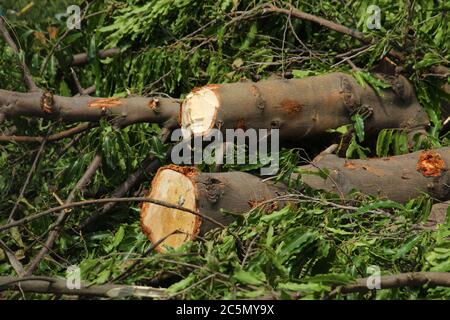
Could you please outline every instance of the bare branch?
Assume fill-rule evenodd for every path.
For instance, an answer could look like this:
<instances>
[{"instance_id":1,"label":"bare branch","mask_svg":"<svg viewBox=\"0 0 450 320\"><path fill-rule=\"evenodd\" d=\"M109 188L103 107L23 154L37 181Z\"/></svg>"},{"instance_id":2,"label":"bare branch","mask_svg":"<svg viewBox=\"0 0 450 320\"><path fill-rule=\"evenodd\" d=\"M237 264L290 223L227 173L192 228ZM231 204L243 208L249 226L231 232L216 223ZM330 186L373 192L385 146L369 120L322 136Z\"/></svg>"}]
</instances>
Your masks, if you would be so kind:
<instances>
[{"instance_id":1,"label":"bare branch","mask_svg":"<svg viewBox=\"0 0 450 320\"><path fill-rule=\"evenodd\" d=\"M17 278L6 276L2 276L0 279L0 292L8 289L13 290L20 290L26 292L59 294L92 297L119 298L130 297L164 298L168 296L165 289L161 289L157 288L140 286L107 284L101 285L92 285L82 284L79 289L69 289L65 279L60 279L56 278L36 276L32 277Z\"/></svg>"},{"instance_id":2,"label":"bare branch","mask_svg":"<svg viewBox=\"0 0 450 320\"><path fill-rule=\"evenodd\" d=\"M45 137L35 136L19 136L11 135L13 136L4 135L0 135L0 142L15 142L38 143L42 143L45 139L49 142L57 141L88 130L95 127L97 125L90 123L82 123L82 124L64 131L55 134L49 135L47 139Z\"/></svg>"},{"instance_id":3,"label":"bare branch","mask_svg":"<svg viewBox=\"0 0 450 320\"><path fill-rule=\"evenodd\" d=\"M60 206L49 209L37 214L28 216L24 218L8 224L0 226L0 232L7 230L13 227L28 223L46 215L69 208L77 207L94 204L101 204L111 202L147 202L162 206L169 208L175 209L193 214L202 217L202 218L211 222L222 228L226 228L223 224L211 218L193 210L177 205L172 204L164 201L161 201L145 197L126 197L124 198L107 198L87 200L65 204Z\"/></svg>"},{"instance_id":4,"label":"bare branch","mask_svg":"<svg viewBox=\"0 0 450 320\"><path fill-rule=\"evenodd\" d=\"M405 287L419 287L424 286L435 287L437 286L450 287L450 272L411 272L409 273L403 273L395 275L385 276L380 277L380 289L389 289ZM368 292L372 289L369 289L368 283L372 283L369 278L360 278L362 279L357 279L355 283L337 287L329 294L328 298L331 298L340 293L345 294L358 292L363 293Z\"/></svg>"},{"instance_id":5,"label":"bare branch","mask_svg":"<svg viewBox=\"0 0 450 320\"><path fill-rule=\"evenodd\" d=\"M69 215L69 211L61 210L58 216L54 227L47 237L45 244L40 251L36 256L31 262L27 270L25 275L31 275L36 268L51 248L56 240L58 238ZM85 186L89 182L100 166L102 161L102 154L97 153L91 163L88 167L86 171L77 183L74 188L70 193L65 203L69 205L75 196L76 192Z\"/></svg>"},{"instance_id":6,"label":"bare branch","mask_svg":"<svg viewBox=\"0 0 450 320\"><path fill-rule=\"evenodd\" d=\"M71 63L72 66L77 66L84 65L89 63L89 57L87 53L81 53L73 55ZM98 58L102 59L113 56L121 52L119 48L109 48L111 49L99 50L97 54Z\"/></svg>"},{"instance_id":7,"label":"bare branch","mask_svg":"<svg viewBox=\"0 0 450 320\"><path fill-rule=\"evenodd\" d=\"M0 114L3 114L7 117L16 117L20 116L39 117L53 119L60 119L66 122L96 122L103 118L109 119L113 119L115 124L120 127L142 122L158 123L162 124L171 119L177 119L179 111L179 101L175 99L165 98L141 97L136 96L125 98L96 98L87 96L69 97L58 96L48 92L22 93L4 90L0 90Z\"/></svg>"}]
</instances>

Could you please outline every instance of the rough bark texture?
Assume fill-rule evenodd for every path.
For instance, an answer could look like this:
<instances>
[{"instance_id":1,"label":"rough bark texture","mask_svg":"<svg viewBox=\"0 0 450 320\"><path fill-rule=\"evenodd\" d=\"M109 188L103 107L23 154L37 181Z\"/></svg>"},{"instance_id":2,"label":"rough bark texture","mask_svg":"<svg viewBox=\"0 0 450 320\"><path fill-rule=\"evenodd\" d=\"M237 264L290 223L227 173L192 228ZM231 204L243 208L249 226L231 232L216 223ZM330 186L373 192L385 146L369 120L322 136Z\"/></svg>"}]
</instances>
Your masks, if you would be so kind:
<instances>
[{"instance_id":1,"label":"rough bark texture","mask_svg":"<svg viewBox=\"0 0 450 320\"><path fill-rule=\"evenodd\" d=\"M450 147L428 151L421 151L404 155L385 158L362 160L351 160L338 157L332 154L327 154L317 159L310 165L300 167L303 172L317 172L321 170L329 176L325 179L316 174L301 174L301 180L309 186L315 189L321 189L333 192L343 196L355 189L367 194L379 196L399 202L405 202L425 192L437 200L450 200L450 174L448 170L450 165Z\"/></svg>"},{"instance_id":2,"label":"rough bark texture","mask_svg":"<svg viewBox=\"0 0 450 320\"><path fill-rule=\"evenodd\" d=\"M417 152L388 158L361 160L347 160L331 154L324 154L317 157L312 164L300 167L302 174L294 174L291 178L291 183L300 180L310 187L338 193L343 197L355 189L370 195L376 195L400 202L405 202L424 193L441 200L450 200L450 174L448 170L450 163L450 148L441 148L434 150ZM191 167L179 167L171 165L159 169L153 181L149 198L185 206L205 216L211 217L225 225L234 221L234 216L224 214L224 212L241 213L246 212L259 203L288 193L288 188L283 184L265 180L244 172L202 173ZM164 245L176 247L216 227L214 224L190 213L146 203L141 208L141 225L150 240L154 243L176 230L180 230L184 234L172 236L177 240L163 242ZM276 202L272 208L280 208L284 203ZM184 184L192 182L192 187L185 189ZM179 173L171 176L166 175L167 171ZM328 174L323 177L317 175L319 171ZM164 251L164 247L158 247L157 251ZM186 223L182 222L183 219L192 219Z\"/></svg>"},{"instance_id":3,"label":"rough bark texture","mask_svg":"<svg viewBox=\"0 0 450 320\"><path fill-rule=\"evenodd\" d=\"M444 272L412 272L408 273L403 273L398 275L384 276L380 277L380 288L385 289L405 287L418 287L426 285L429 287L443 286L444 287L450 287L450 273ZM350 284L339 287L330 294L330 298L339 292L345 294L354 292L358 292L362 293L371 291L369 290L368 283L372 284L373 279L365 278L357 280L355 284Z\"/></svg>"},{"instance_id":4,"label":"rough bark texture","mask_svg":"<svg viewBox=\"0 0 450 320\"><path fill-rule=\"evenodd\" d=\"M209 85L192 91L182 105L182 127L191 129L197 135L206 134L213 126L225 129L248 128L280 128L280 139L297 140L304 138L323 135L329 130L352 122L351 115L357 112L369 115L365 121L365 128L368 134L373 134L384 128L404 128L411 131L423 130L429 123L429 119L417 100L412 85L403 77L386 76L385 80L391 83L392 88L384 90L382 96L378 95L374 89L369 86L361 87L353 77L341 72L301 79L279 80L268 80L255 83L249 81L231 84ZM217 105L211 121L206 121L202 111L208 103ZM197 98L203 96L207 101Z\"/></svg>"},{"instance_id":5,"label":"rough bark texture","mask_svg":"<svg viewBox=\"0 0 450 320\"><path fill-rule=\"evenodd\" d=\"M54 95L49 92L44 92L22 93L4 90L0 90L0 113L8 117L28 116L29 117L40 117L54 119L60 119L66 122L77 122L81 121L92 122L96 122L103 118L115 118L119 127L141 122L164 123L170 119L178 117L179 111L179 103L176 99L160 98L134 97L122 98L97 98L85 96L73 97L66 97Z\"/></svg>"},{"instance_id":6,"label":"rough bark texture","mask_svg":"<svg viewBox=\"0 0 450 320\"><path fill-rule=\"evenodd\" d=\"M209 173L197 172L194 168L170 165L159 169L152 183L152 189L148 197L154 198L160 188L164 188L163 196L159 199L189 207L191 203L190 197L193 197L193 209L225 225L233 221L234 217L225 213L240 214L249 210L256 204L262 201L271 199L286 192L285 186L271 182L263 182L260 178L244 172ZM145 203L141 210L141 225L150 240L154 243L178 229L186 234L171 236L179 238L171 242L167 240L157 247L158 252L164 251L163 245L178 246L185 242L193 239L216 227L212 222L202 219L198 216L194 216L190 213ZM193 185L192 194L180 192L180 187L177 182L183 177L187 177ZM195 221L188 221L189 225L178 226L179 222L188 217L193 217ZM165 175L165 171L173 171L180 174L172 177ZM166 179L174 179L169 181Z\"/></svg>"}]
</instances>

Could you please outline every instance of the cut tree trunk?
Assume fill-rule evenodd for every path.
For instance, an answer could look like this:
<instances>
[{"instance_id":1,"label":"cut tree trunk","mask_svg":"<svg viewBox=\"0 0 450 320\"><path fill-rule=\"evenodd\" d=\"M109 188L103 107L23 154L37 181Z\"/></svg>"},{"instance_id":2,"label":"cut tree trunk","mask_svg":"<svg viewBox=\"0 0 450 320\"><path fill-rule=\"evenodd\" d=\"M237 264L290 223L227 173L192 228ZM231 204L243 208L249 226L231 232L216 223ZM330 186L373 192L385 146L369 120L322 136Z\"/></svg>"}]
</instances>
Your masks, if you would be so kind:
<instances>
[{"instance_id":1,"label":"cut tree trunk","mask_svg":"<svg viewBox=\"0 0 450 320\"><path fill-rule=\"evenodd\" d=\"M336 193L341 196L345 196L355 189L365 194L378 196L403 203L422 194L428 194L435 199L444 200L450 199L450 175L448 171L450 163L450 147L427 151L423 151L397 156L364 160L352 160L340 158L333 154L327 154L319 157L310 165L299 167L305 174L301 174L301 180L311 188L324 190ZM318 172L327 173L327 179L321 178ZM292 176L297 179L297 174Z\"/></svg>"},{"instance_id":2,"label":"cut tree trunk","mask_svg":"<svg viewBox=\"0 0 450 320\"><path fill-rule=\"evenodd\" d=\"M124 126L136 123L145 122L157 123L161 124L171 119L175 119L178 117L180 108L178 100L166 98L157 98L139 97L135 96L126 98L98 98L85 96L71 97L66 97L54 95L49 92L41 92L23 93L4 90L0 90L0 114L9 117L27 116L28 117L39 117L53 119L60 119L66 122L77 122L81 121L92 122L97 122L102 118L115 119L115 123L119 126Z\"/></svg>"},{"instance_id":3,"label":"cut tree trunk","mask_svg":"<svg viewBox=\"0 0 450 320\"><path fill-rule=\"evenodd\" d=\"M335 192L344 197L354 190L403 203L422 194L428 194L435 199L450 200L450 174L448 170L450 163L450 148L441 148L434 150L417 152L393 157L363 160L346 160L331 154L321 154L309 165L299 167L301 174L293 174L290 179L293 184L299 180L311 188ZM244 172L208 173L198 172L195 168L170 165L159 169L153 181L149 197L155 199L178 205L197 212L201 215L213 218L224 225L231 223L237 214L245 213L258 204L289 193L288 187L283 184L265 180ZM143 231L154 244L168 235L169 237L156 249L161 252L165 251L164 246L177 247L216 227L213 223L204 219L200 216L150 203L144 203L141 209L141 223ZM286 203L280 201L276 201L269 206L265 205L268 210L280 208ZM317 172L328 173L322 178ZM178 229L181 233L169 235ZM226 215L226 211L234 215Z\"/></svg>"},{"instance_id":4,"label":"cut tree trunk","mask_svg":"<svg viewBox=\"0 0 450 320\"><path fill-rule=\"evenodd\" d=\"M182 167L170 165L159 169L152 182L152 187L148 197L180 205L186 208L197 211L204 215L212 218L225 225L231 223L235 217L225 214L225 212L237 214L247 211L260 201L271 199L287 192L287 188L283 185L276 185L272 182L264 182L259 178L250 174L241 172L211 173L202 173L191 167ZM141 209L141 224L143 230L153 244L177 230L183 233L174 234L169 237L155 249L161 252L165 251L164 245L175 248L218 226L211 222L190 213L144 202Z\"/></svg>"},{"instance_id":5,"label":"cut tree trunk","mask_svg":"<svg viewBox=\"0 0 450 320\"><path fill-rule=\"evenodd\" d=\"M196 135L207 135L212 128L233 129L242 128L265 129L280 128L280 139L294 140L326 134L328 130L352 123L351 116L358 112L368 116L365 122L365 129L368 134L373 134L385 128L402 128L412 133L424 130L429 124L429 120L424 110L418 102L412 85L403 77L384 76L385 80L391 84L391 88L382 91L382 95L378 95L375 90L368 85L361 87L352 76L342 73L332 73L301 79L290 79L268 80L255 83L249 81L229 84L211 85L195 89L190 93L182 104L181 126Z\"/></svg>"}]
</instances>

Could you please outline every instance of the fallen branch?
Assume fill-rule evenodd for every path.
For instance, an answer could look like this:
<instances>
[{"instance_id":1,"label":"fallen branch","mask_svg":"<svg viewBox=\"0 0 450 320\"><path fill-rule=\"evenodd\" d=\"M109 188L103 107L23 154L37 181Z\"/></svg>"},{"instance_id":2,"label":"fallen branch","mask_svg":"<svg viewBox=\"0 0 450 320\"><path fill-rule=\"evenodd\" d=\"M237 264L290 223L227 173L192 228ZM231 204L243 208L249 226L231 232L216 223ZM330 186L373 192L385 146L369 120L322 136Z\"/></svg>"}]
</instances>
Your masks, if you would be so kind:
<instances>
[{"instance_id":1,"label":"fallen branch","mask_svg":"<svg viewBox=\"0 0 450 320\"><path fill-rule=\"evenodd\" d=\"M90 123L83 123L67 130L54 134L48 136L46 140L48 142L52 142L66 138L76 134L81 133L90 129L97 125ZM0 135L0 142L14 142L37 143L42 143L45 137L36 136L32 136Z\"/></svg>"},{"instance_id":2,"label":"fallen branch","mask_svg":"<svg viewBox=\"0 0 450 320\"><path fill-rule=\"evenodd\" d=\"M407 287L420 287L424 286L431 287L435 287L439 286L446 287L450 287L450 273L446 272L412 272L406 273L388 276L380 276L380 289L389 289ZM356 280L356 283L337 287L329 294L328 298L334 298L338 293L345 294L358 292L359 293L365 293L371 291L368 286L368 283L372 284L373 279L365 278Z\"/></svg>"},{"instance_id":3,"label":"fallen branch","mask_svg":"<svg viewBox=\"0 0 450 320\"><path fill-rule=\"evenodd\" d=\"M179 205L175 205L168 202L147 198L149 197L127 197L123 198L107 198L87 200L77 202L73 202L59 206L51 208L42 212L32 215L27 216L19 220L15 221L11 223L0 226L0 232L2 232L16 226L19 226L30 222L52 213L71 208L89 205L98 204L102 204L112 202L148 202L174 209L190 213L194 215L198 215L204 219L211 222L217 226L224 228L226 227L219 222L215 221L211 218L203 215L200 213L184 207Z\"/></svg>"},{"instance_id":4,"label":"fallen branch","mask_svg":"<svg viewBox=\"0 0 450 320\"><path fill-rule=\"evenodd\" d=\"M144 203L141 208L141 224L143 231L153 244L178 229L182 233L173 235L155 249L159 252L165 252L165 246L176 248L216 227L207 221L202 221L202 216L207 216L225 225L234 221L234 217L223 212L239 213L248 211L259 201L266 199L271 199L287 192L285 187L276 185L272 182L264 182L259 178L250 174L241 172L211 173L202 173L191 167L181 167L170 165L159 169L152 182L152 186L148 197L170 203L182 204L186 208L195 212L200 211L202 215L193 215L189 213L180 212L176 207L164 206L157 206L152 202Z\"/></svg>"},{"instance_id":5,"label":"fallen branch","mask_svg":"<svg viewBox=\"0 0 450 320\"><path fill-rule=\"evenodd\" d=\"M128 297L142 297L163 299L168 297L166 290L157 288L140 286L107 284L101 285L93 285L81 284L80 289L72 289L68 288L66 280L57 278L34 276L36 277L29 277L17 278L6 276L0 276L0 291L11 290L36 293L49 294L56 294L71 295L91 297L101 297L114 299Z\"/></svg>"},{"instance_id":6,"label":"fallen branch","mask_svg":"<svg viewBox=\"0 0 450 320\"><path fill-rule=\"evenodd\" d=\"M263 5L263 12L274 12L283 14L297 18L315 23L326 27L331 30L344 34L348 35L366 44L373 44L376 40L369 36L364 35L364 33L357 30L339 24L317 16L310 14L306 13L295 8L291 4L287 4L290 9L285 9L269 4ZM403 54L393 49L391 49L388 54L400 60L404 58Z\"/></svg>"},{"instance_id":7,"label":"fallen branch","mask_svg":"<svg viewBox=\"0 0 450 320\"><path fill-rule=\"evenodd\" d=\"M364 43L368 43L372 42L372 38L368 36L364 35L364 33L354 29L341 25L320 17L310 14L306 13L295 8L291 5L288 5L290 9L285 9L269 4L263 6L263 12L273 12L280 13L304 20L312 22L320 25L340 33L348 35L354 38L359 40Z\"/></svg>"},{"instance_id":8,"label":"fallen branch","mask_svg":"<svg viewBox=\"0 0 450 320\"><path fill-rule=\"evenodd\" d=\"M117 126L121 127L136 123L146 122L163 124L171 119L177 119L179 110L179 104L177 100L166 98L130 97L126 98L97 98L85 96L71 97L66 97L54 95L49 92L22 93L4 90L0 90L0 113L8 117L17 117L21 116L46 118L51 119L60 119L66 122L98 122L101 118L112 119Z\"/></svg>"},{"instance_id":9,"label":"fallen branch","mask_svg":"<svg viewBox=\"0 0 450 320\"><path fill-rule=\"evenodd\" d=\"M295 141L305 138L314 137L327 134L328 130L352 123L351 115L358 113L368 115L364 123L367 134L374 134L385 128L401 128L410 132L410 137L419 131L423 131L429 124L428 116L417 100L412 85L402 76L384 78L393 86L379 95L369 84L362 88L352 76L342 73L331 73L325 75L296 79L265 80L256 83L246 82L207 85L193 90L182 104L181 117L182 127L191 131L196 135L207 135L212 128L233 129L279 129L280 139Z\"/></svg>"}]
</instances>

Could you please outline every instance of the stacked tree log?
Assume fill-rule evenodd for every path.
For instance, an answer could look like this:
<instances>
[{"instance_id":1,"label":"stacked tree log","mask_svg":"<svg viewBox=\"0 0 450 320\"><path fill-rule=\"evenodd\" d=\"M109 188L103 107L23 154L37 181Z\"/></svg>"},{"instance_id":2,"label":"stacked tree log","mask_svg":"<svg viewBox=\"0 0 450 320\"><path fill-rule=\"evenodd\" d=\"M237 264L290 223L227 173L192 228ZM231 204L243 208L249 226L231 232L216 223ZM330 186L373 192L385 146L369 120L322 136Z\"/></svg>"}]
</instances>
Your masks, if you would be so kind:
<instances>
[{"instance_id":1,"label":"stacked tree log","mask_svg":"<svg viewBox=\"0 0 450 320\"><path fill-rule=\"evenodd\" d=\"M170 165L159 169L153 181L149 197L180 205L200 213L196 215L150 203L143 204L141 211L141 222L143 230L154 244L177 230L182 232L168 237L157 249L164 252L164 246L177 247L188 241L192 240L217 226L199 215L210 217L224 225L234 221L233 215L247 212L257 204L290 193L286 184L265 180L244 172L207 173L197 171L195 168ZM344 197L356 190L371 195L400 202L405 202L422 194L427 194L438 200L450 200L450 174L447 169L450 162L450 148L441 148L436 150L422 151L393 157L363 160L346 160L331 154L320 156L312 164L299 167L302 174L292 174L291 182L299 181L312 188L337 193ZM272 208L281 208L285 202L274 200L271 204Z\"/></svg>"}]
</instances>

